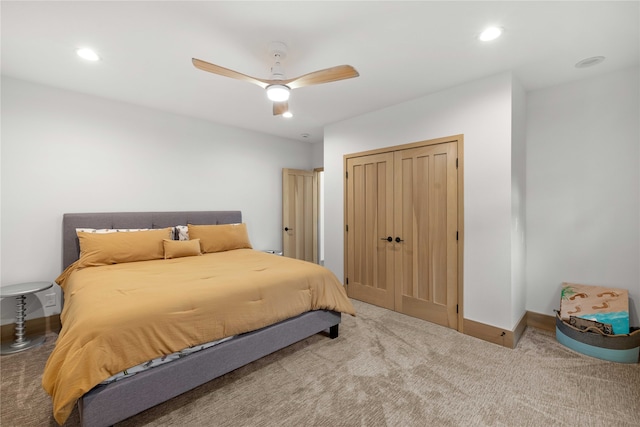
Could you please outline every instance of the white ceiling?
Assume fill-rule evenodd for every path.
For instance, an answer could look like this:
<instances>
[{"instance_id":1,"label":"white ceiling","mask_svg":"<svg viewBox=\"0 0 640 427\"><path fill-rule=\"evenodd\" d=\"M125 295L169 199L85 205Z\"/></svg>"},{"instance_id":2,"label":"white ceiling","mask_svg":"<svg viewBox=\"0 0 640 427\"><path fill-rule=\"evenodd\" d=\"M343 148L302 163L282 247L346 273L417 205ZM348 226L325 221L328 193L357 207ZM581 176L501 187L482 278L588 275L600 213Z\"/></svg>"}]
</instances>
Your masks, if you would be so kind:
<instances>
[{"instance_id":1,"label":"white ceiling","mask_svg":"<svg viewBox=\"0 0 640 427\"><path fill-rule=\"evenodd\" d=\"M589 1L409 2L390 1L386 2L230 2L147 1L113 2L1 1L1 70L3 75L303 141L322 141L323 126L496 73L512 70L527 90L538 89L639 64L640 55L640 2ZM199 71L190 63L193 57L260 78L270 78L269 43L280 40L289 46L289 54L283 63L287 78L342 64L352 64L361 74L358 78L293 90L290 101L293 118L274 117L264 91L256 85ZM489 24L504 27L504 36L492 42L482 43L476 37ZM103 59L96 63L88 63L75 55L76 47L92 46ZM584 58L601 55L607 59L593 68L577 69L573 65Z\"/></svg>"}]
</instances>

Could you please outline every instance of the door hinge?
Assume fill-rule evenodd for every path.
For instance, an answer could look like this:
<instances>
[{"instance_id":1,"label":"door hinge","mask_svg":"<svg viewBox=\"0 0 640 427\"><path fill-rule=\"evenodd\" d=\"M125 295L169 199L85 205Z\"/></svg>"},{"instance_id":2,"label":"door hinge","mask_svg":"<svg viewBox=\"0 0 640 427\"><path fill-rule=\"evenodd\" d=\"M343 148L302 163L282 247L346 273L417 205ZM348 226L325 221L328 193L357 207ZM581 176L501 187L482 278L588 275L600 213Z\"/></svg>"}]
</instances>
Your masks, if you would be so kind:
<instances>
[{"instance_id":1,"label":"door hinge","mask_svg":"<svg viewBox=\"0 0 640 427\"><path fill-rule=\"evenodd\" d=\"M456 313L459 313L459 306L457 303L456 308Z\"/></svg>"},{"instance_id":2,"label":"door hinge","mask_svg":"<svg viewBox=\"0 0 640 427\"><path fill-rule=\"evenodd\" d=\"M456 158L456 168L458 168L458 158Z\"/></svg>"},{"instance_id":3,"label":"door hinge","mask_svg":"<svg viewBox=\"0 0 640 427\"><path fill-rule=\"evenodd\" d=\"M456 232L456 239L458 242L459 238L459 234L457 230Z\"/></svg>"},{"instance_id":4,"label":"door hinge","mask_svg":"<svg viewBox=\"0 0 640 427\"><path fill-rule=\"evenodd\" d=\"M348 179L348 171L345 172L346 176L346 179Z\"/></svg>"},{"instance_id":5,"label":"door hinge","mask_svg":"<svg viewBox=\"0 0 640 427\"><path fill-rule=\"evenodd\" d=\"M349 279L347 277L346 279L346 285L350 284L349 283Z\"/></svg>"},{"instance_id":6,"label":"door hinge","mask_svg":"<svg viewBox=\"0 0 640 427\"><path fill-rule=\"evenodd\" d=\"M347 233L349 230L348 229L348 225L345 225L345 229Z\"/></svg>"}]
</instances>

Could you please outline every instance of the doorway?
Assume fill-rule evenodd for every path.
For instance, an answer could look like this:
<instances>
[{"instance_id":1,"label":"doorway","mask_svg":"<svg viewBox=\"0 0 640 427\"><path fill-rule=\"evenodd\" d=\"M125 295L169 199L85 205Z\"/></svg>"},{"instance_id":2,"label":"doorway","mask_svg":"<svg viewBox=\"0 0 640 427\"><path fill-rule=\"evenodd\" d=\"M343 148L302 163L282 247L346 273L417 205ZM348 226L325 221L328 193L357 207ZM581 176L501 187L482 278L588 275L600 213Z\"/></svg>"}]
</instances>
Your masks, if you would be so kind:
<instances>
[{"instance_id":1,"label":"doorway","mask_svg":"<svg viewBox=\"0 0 640 427\"><path fill-rule=\"evenodd\" d=\"M345 155L345 283L350 297L420 318L455 329L460 329L462 324L462 249L463 239L462 135L443 138L360 153Z\"/></svg>"},{"instance_id":2,"label":"doorway","mask_svg":"<svg viewBox=\"0 0 640 427\"><path fill-rule=\"evenodd\" d=\"M323 217L324 203L323 193L324 179L324 173L323 168L317 168L312 171L283 168L282 211L283 255L289 257L317 263L324 265L324 221Z\"/></svg>"}]
</instances>

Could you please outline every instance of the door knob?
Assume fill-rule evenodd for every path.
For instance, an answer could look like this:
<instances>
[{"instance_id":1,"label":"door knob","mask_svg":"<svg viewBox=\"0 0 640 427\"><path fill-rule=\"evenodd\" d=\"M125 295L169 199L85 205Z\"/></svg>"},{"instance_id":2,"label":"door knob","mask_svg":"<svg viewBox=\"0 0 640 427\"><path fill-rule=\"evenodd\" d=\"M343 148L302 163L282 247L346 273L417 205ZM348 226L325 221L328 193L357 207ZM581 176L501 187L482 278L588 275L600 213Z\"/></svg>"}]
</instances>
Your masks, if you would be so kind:
<instances>
[{"instance_id":1,"label":"door knob","mask_svg":"<svg viewBox=\"0 0 640 427\"><path fill-rule=\"evenodd\" d=\"M285 227L284 230L288 232L289 231L293 231L293 229L291 228Z\"/></svg>"},{"instance_id":2,"label":"door knob","mask_svg":"<svg viewBox=\"0 0 640 427\"><path fill-rule=\"evenodd\" d=\"M396 237L395 240L397 243L403 242L405 240L401 239L399 238L401 237Z\"/></svg>"},{"instance_id":3,"label":"door knob","mask_svg":"<svg viewBox=\"0 0 640 427\"><path fill-rule=\"evenodd\" d=\"M393 240L391 236L386 237L388 238L384 238L384 237L379 240L385 240L389 242L393 242L391 241Z\"/></svg>"}]
</instances>

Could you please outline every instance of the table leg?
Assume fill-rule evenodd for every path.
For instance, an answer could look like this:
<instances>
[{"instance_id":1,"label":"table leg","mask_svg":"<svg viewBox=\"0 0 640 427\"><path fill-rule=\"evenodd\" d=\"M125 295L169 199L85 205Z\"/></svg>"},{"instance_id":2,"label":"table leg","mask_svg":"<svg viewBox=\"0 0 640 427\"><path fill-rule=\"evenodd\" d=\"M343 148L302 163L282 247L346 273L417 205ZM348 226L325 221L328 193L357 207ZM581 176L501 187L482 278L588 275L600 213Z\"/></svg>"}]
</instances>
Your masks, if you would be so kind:
<instances>
[{"instance_id":1,"label":"table leg","mask_svg":"<svg viewBox=\"0 0 640 427\"><path fill-rule=\"evenodd\" d=\"M44 336L34 337L30 339L26 337L26 328L25 324L26 310L26 299L25 295L16 296L16 313L15 336L14 342L10 344L2 344L0 350L0 354L9 354L19 352L42 344L46 341Z\"/></svg>"},{"instance_id":2,"label":"table leg","mask_svg":"<svg viewBox=\"0 0 640 427\"><path fill-rule=\"evenodd\" d=\"M25 295L21 295L15 298L17 303L16 310L15 339L13 344L10 345L13 347L19 347L27 345L30 341L25 338L25 325L24 320L26 316L26 305L25 301L26 299Z\"/></svg>"}]
</instances>

